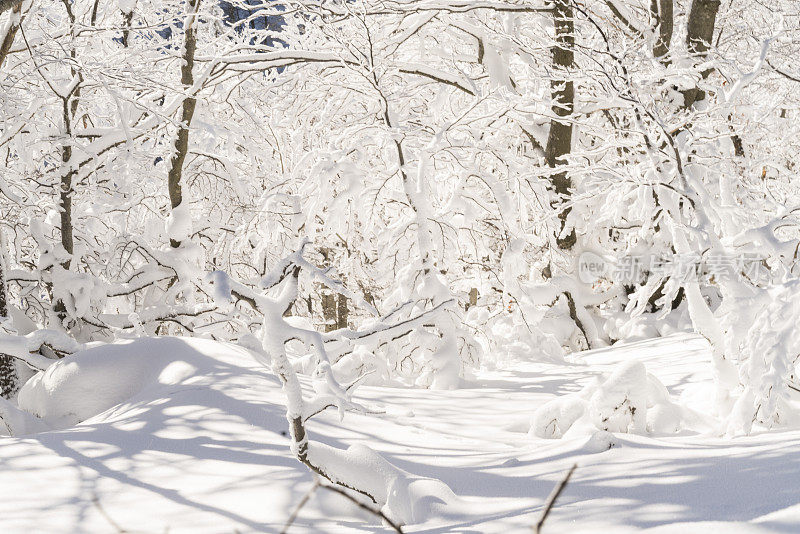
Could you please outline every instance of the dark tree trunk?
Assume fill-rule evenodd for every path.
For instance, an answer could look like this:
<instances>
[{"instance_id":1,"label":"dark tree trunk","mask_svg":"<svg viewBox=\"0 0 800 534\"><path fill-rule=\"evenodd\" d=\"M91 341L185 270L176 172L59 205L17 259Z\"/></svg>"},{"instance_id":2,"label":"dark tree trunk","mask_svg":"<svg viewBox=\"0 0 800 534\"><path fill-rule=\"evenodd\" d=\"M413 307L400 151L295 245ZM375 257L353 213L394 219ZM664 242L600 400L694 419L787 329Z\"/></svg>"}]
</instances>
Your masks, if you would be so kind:
<instances>
[{"instance_id":1,"label":"dark tree trunk","mask_svg":"<svg viewBox=\"0 0 800 534\"><path fill-rule=\"evenodd\" d=\"M347 328L348 326L349 311L347 299L344 295L338 293L337 312L337 328L340 329Z\"/></svg>"},{"instance_id":2,"label":"dark tree trunk","mask_svg":"<svg viewBox=\"0 0 800 534\"><path fill-rule=\"evenodd\" d=\"M321 303L324 323L323 328L325 332L330 332L334 330L348 328L349 309L347 299L344 295L335 292L324 286L320 288L321 294ZM323 267L327 267L331 265L332 261L332 249L323 247L320 251L323 257Z\"/></svg>"},{"instance_id":3,"label":"dark tree trunk","mask_svg":"<svg viewBox=\"0 0 800 534\"><path fill-rule=\"evenodd\" d=\"M22 4L22 0L0 0L0 14L8 10L19 6Z\"/></svg>"},{"instance_id":4,"label":"dark tree trunk","mask_svg":"<svg viewBox=\"0 0 800 534\"><path fill-rule=\"evenodd\" d=\"M688 52L694 61L699 62L703 61L706 57L712 41L715 23L721 0L693 0L689 14L686 41ZM696 102L705 98L705 93L700 88L696 87L683 91L684 107L688 109ZM702 77L705 78L711 73L711 69L707 69L702 72Z\"/></svg>"},{"instance_id":5,"label":"dark tree trunk","mask_svg":"<svg viewBox=\"0 0 800 534\"><path fill-rule=\"evenodd\" d=\"M321 297L321 301L324 325L323 325L324 332L331 332L337 328L336 294L324 288Z\"/></svg>"},{"instance_id":6,"label":"dark tree trunk","mask_svg":"<svg viewBox=\"0 0 800 534\"><path fill-rule=\"evenodd\" d=\"M669 65L671 61L669 55L674 26L673 11L673 0L651 0L651 15L653 18L657 32L656 41L653 47L653 54L663 65Z\"/></svg>"},{"instance_id":7,"label":"dark tree trunk","mask_svg":"<svg viewBox=\"0 0 800 534\"><path fill-rule=\"evenodd\" d=\"M75 173L71 170L67 169L61 178L60 187L60 219L61 241L63 247L68 254L73 254L74 248L72 213L72 204L73 186L72 181ZM78 95L76 94L71 107L69 99L63 99L63 117L66 135L70 138L62 148L62 160L66 165L72 157L71 123L73 114L72 110L76 108ZM68 259L61 264L63 268L68 270L72 261Z\"/></svg>"},{"instance_id":8,"label":"dark tree trunk","mask_svg":"<svg viewBox=\"0 0 800 534\"><path fill-rule=\"evenodd\" d=\"M66 139L61 151L62 159L65 168L60 180L59 201L61 245L69 256L61 265L65 270L69 270L71 265L71 257L74 252L74 229L72 213L72 200L74 192L74 186L73 182L76 172L68 166L73 154L73 132L72 123L77 114L81 93L82 73L72 68L72 75L78 78L78 82L70 94L62 98L62 118L64 125L64 132ZM65 303L60 299L53 302L53 308L62 325L68 328L72 325L65 324L67 317L67 311ZM65 3L65 7L70 21L71 35L75 38L76 18L69 4ZM73 47L70 53L72 59L76 60L76 51Z\"/></svg>"},{"instance_id":9,"label":"dark tree trunk","mask_svg":"<svg viewBox=\"0 0 800 534\"><path fill-rule=\"evenodd\" d=\"M175 142L175 153L171 159L168 174L168 189L171 206L174 210L183 202L182 189L182 172L189 145L189 130L196 106L196 97L186 95L182 104L180 125ZM196 46L196 15L198 11L200 0L189 0L190 10L193 16L187 18L184 30L184 41L183 60L181 68L181 82L185 90L189 90L194 85L193 69ZM177 248L181 243L171 238L170 242L171 246Z\"/></svg>"},{"instance_id":10,"label":"dark tree trunk","mask_svg":"<svg viewBox=\"0 0 800 534\"><path fill-rule=\"evenodd\" d=\"M572 125L569 119L573 113L574 103L574 82L566 79L567 70L574 67L574 28L573 9L569 0L555 0L554 15L556 45L552 49L554 72L564 74L563 78L552 80L553 113L558 117L567 120L552 119L545 150L545 159L549 167L554 168L565 163L564 156L570 153L572 140ZM551 175L551 187L559 198L559 205L562 198L567 198L571 195L572 181L565 170ZM567 237L562 235L570 208L566 208L560 211L561 230L557 238L558 246L563 249L571 249L577 240L574 228Z\"/></svg>"},{"instance_id":11,"label":"dark tree trunk","mask_svg":"<svg viewBox=\"0 0 800 534\"><path fill-rule=\"evenodd\" d=\"M126 49L129 45L129 39L130 29L134 12L132 10L129 12L123 12L123 20L122 43Z\"/></svg>"},{"instance_id":12,"label":"dark tree trunk","mask_svg":"<svg viewBox=\"0 0 800 534\"><path fill-rule=\"evenodd\" d=\"M1 69L10 51L17 32L19 27L19 24L11 24L8 28L7 32L0 44L0 67ZM14 13L20 13L20 6L18 5L13 8Z\"/></svg>"}]
</instances>

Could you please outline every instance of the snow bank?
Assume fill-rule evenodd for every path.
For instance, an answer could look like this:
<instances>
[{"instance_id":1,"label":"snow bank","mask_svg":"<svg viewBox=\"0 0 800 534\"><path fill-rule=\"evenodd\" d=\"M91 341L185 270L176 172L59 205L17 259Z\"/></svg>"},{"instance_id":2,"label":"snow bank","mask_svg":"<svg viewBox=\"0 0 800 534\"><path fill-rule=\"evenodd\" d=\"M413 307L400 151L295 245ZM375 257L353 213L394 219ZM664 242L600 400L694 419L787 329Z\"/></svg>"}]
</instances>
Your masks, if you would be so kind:
<instances>
[{"instance_id":1,"label":"snow bank","mask_svg":"<svg viewBox=\"0 0 800 534\"><path fill-rule=\"evenodd\" d=\"M621 363L605 380L596 379L577 394L557 398L546 403L536 410L531 421L530 434L541 438L556 439L577 434L592 433L598 430L613 432L642 434L647 433L673 434L682 428L683 409L671 401L666 387L654 376L646 371L645 367L639 360Z\"/></svg>"},{"instance_id":2,"label":"snow bank","mask_svg":"<svg viewBox=\"0 0 800 534\"><path fill-rule=\"evenodd\" d=\"M19 391L18 402L20 409L39 418L50 428L67 428L129 400L155 387L178 384L203 371L208 371L213 362L204 353L212 354L219 349L219 343L200 339L161 337L139 339L95 346L66 357L33 376ZM231 350L240 350L245 354L244 350L230 345Z\"/></svg>"},{"instance_id":3,"label":"snow bank","mask_svg":"<svg viewBox=\"0 0 800 534\"><path fill-rule=\"evenodd\" d=\"M48 429L40 420L26 412L21 410L11 402L0 396L0 436L7 436L28 434L46 430Z\"/></svg>"},{"instance_id":4,"label":"snow bank","mask_svg":"<svg viewBox=\"0 0 800 534\"><path fill-rule=\"evenodd\" d=\"M620 363L637 358L675 394L691 385L713 392L707 343L696 336L677 336L582 354L582 366L520 361L499 370L480 370L475 384L449 392L379 386L358 388L357 399L363 406L387 405L382 416L348 413L341 421L335 411L324 412L310 421L311 454L326 455L319 443L342 449L342 443L368 445L387 461L364 451L359 466L341 476L358 477L368 465L382 472L364 482L387 499L389 516L402 515L402 502L409 504L415 517L432 516L423 523L407 523L409 532L529 533L553 487L576 460L580 466L544 525L547 532L632 533L659 526L659 532L794 532L800 516L797 493L799 431L761 432L727 441L710 432L689 435L686 406L698 407L699 398L681 394L683 432L679 435L661 435L655 438L599 431L586 414L563 431L566 439L547 442L525 438L522 428L507 428L527 409L529 414L568 384L592 380L600 370L605 372L585 393L558 398L568 416L571 404L587 403ZM56 534L118 531L178 534L204 532L279 532L313 483L313 476L290 454L284 399L279 383L244 350L230 344L196 340L180 343L166 337L149 343L125 343L131 359L164 363L151 353L166 348L165 360L181 360L198 368L197 375L178 384L159 387L153 381L135 401L94 417L71 429L0 440L0 513L3 533L46 532ZM335 493L317 490L302 508L289 532L387 532L374 515L360 511ZM334 454L345 469L361 454L359 446ZM422 477L441 479L460 497L444 506L450 495L437 481ZM302 389L310 391L312 379L301 375Z\"/></svg>"}]
</instances>

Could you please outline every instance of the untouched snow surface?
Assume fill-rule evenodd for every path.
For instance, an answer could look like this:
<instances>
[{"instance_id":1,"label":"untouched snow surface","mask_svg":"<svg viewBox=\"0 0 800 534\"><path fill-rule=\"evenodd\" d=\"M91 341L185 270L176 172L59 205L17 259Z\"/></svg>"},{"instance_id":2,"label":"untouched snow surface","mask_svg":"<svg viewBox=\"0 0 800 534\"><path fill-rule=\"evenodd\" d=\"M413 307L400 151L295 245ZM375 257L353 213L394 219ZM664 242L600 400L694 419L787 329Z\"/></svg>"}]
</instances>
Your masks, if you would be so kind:
<instances>
[{"instance_id":1,"label":"untouched snow surface","mask_svg":"<svg viewBox=\"0 0 800 534\"><path fill-rule=\"evenodd\" d=\"M544 532L715 532L734 533L797 532L800 521L800 431L774 431L730 440L706 435L701 421L681 433L611 434L586 425L560 439L544 439L529 431L534 412L546 402L579 392L602 376L607 381L624 372L644 373L639 367L619 364L637 360L677 399L699 411L708 410L709 356L706 342L695 335L675 336L578 354L570 364L532 363L504 364L506 370L481 372L470 387L447 392L362 386L354 398L368 407L386 409L382 415L346 414L341 423L335 410L316 417L308 424L313 439L338 448L365 444L408 473L443 481L457 496L424 523L405 526L407 532L530 532L551 489L574 462L579 466L544 527ZM277 532L312 484L312 475L289 454L283 398L277 380L242 347L203 340L161 338L87 350L58 373L69 381L38 374L21 392L20 405L44 418L53 430L21 437L0 437L0 531L5 532ZM318 489L288 532L375 532L388 530L335 494ZM77 406L65 401L76 397L84 399Z\"/></svg>"}]
</instances>

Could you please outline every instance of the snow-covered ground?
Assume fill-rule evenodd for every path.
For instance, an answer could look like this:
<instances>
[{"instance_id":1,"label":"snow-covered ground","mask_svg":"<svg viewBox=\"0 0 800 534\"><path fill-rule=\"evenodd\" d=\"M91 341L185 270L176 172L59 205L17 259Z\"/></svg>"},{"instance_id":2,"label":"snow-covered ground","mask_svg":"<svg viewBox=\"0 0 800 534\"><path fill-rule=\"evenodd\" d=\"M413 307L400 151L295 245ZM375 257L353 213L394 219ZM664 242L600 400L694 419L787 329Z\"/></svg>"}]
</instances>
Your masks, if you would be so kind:
<instances>
[{"instance_id":1,"label":"snow-covered ground","mask_svg":"<svg viewBox=\"0 0 800 534\"><path fill-rule=\"evenodd\" d=\"M696 431L644 435L580 432L562 439L541 439L529 434L531 416L544 402L576 391L599 375L609 373L622 362L638 359L678 398L702 411L711 376L706 342L697 336L684 334L574 355L570 364L511 362L501 371L484 371L462 389L443 391L363 386L357 390L356 400L371 408L384 408L382 415L346 414L341 422L335 409L316 417L308 424L313 439L341 448L364 443L407 472L444 481L458 497L445 504L427 496L427 522L405 526L407 532L530 532L550 491L574 462L579 466L544 526L545 532L796 532L800 513L800 431L775 431L728 439ZM0 437L0 531L5 532L278 532L313 483L312 475L292 456L286 434L285 401L277 379L243 347L196 339L158 338L91 350L71 364L68 381L33 380L22 392L20 402L58 428L24 437ZM334 493L318 490L301 510L289 532L377 532L385 528ZM109 409L76 425L84 410L97 409L97 398ZM91 398L88 404L70 408L64 399ZM131 373L144 368L149 370L131 381ZM130 387L120 393L121 376Z\"/></svg>"}]
</instances>

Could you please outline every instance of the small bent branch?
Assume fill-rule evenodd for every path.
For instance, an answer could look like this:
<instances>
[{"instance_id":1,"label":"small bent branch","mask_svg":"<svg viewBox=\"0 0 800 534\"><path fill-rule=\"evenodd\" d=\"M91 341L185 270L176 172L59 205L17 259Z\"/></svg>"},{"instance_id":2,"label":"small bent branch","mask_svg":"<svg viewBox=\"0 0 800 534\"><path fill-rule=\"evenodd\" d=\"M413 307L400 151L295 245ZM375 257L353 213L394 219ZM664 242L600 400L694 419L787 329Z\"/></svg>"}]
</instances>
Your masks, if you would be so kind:
<instances>
[{"instance_id":1,"label":"small bent branch","mask_svg":"<svg viewBox=\"0 0 800 534\"><path fill-rule=\"evenodd\" d=\"M560 482L553 490L549 496L544 506L542 514L534 529L536 534L540 534L543 526L550 512L554 506L558 498L565 488L577 467L577 463L573 465Z\"/></svg>"}]
</instances>

